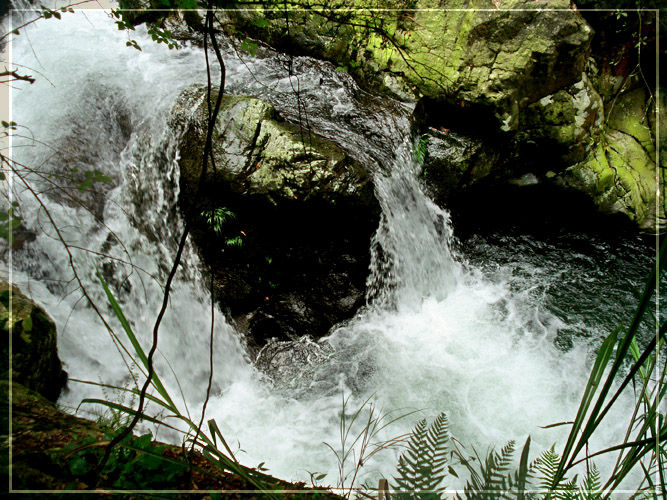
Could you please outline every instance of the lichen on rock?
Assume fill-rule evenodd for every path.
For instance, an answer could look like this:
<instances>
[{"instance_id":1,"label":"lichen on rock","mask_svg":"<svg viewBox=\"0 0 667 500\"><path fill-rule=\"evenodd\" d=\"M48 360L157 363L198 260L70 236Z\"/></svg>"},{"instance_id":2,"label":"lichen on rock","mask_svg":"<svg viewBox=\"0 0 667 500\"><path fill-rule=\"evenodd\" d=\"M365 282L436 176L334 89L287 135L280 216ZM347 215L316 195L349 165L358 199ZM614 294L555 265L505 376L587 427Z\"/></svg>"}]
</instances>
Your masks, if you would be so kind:
<instances>
[{"instance_id":1,"label":"lichen on rock","mask_svg":"<svg viewBox=\"0 0 667 500\"><path fill-rule=\"evenodd\" d=\"M599 133L604 117L603 103L601 98L592 86L585 73L581 73L581 80L574 84L553 94L544 97L526 108L524 120L524 130L530 141L549 141L554 144L565 166L583 161L588 155L594 144L594 139Z\"/></svg>"},{"instance_id":2,"label":"lichen on rock","mask_svg":"<svg viewBox=\"0 0 667 500\"><path fill-rule=\"evenodd\" d=\"M563 184L589 194L602 211L608 213L623 213L638 224L640 228L650 231L656 231L656 202L657 186L655 165L649 154L635 138L618 130L614 130L605 134L604 138L584 161L566 169L562 178Z\"/></svg>"},{"instance_id":3,"label":"lichen on rock","mask_svg":"<svg viewBox=\"0 0 667 500\"><path fill-rule=\"evenodd\" d=\"M337 146L298 126L279 120L272 105L255 98L246 96L224 96L213 136L213 154L216 166L207 173L207 182L225 181L238 194L263 197L274 205L280 200L302 199L320 199L333 204L341 203L343 198L361 198L366 200L373 195L369 176L361 166L342 152ZM205 138L205 88L196 87L184 92L176 108L174 121L181 124L185 121L180 111L195 107L194 116L185 134L181 148L181 186L187 197L195 193L201 167L201 156L193 153L202 151Z\"/></svg>"}]
</instances>

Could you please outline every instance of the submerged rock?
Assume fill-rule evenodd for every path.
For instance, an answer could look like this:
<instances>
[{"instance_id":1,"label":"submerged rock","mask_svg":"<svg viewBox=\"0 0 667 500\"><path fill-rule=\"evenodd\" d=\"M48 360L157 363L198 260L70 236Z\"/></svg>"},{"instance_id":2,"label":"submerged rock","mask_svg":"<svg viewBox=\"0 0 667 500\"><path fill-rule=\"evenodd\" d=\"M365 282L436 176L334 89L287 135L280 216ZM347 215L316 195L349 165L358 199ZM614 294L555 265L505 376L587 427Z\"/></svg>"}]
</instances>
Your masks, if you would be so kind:
<instances>
[{"instance_id":1,"label":"submerged rock","mask_svg":"<svg viewBox=\"0 0 667 500\"><path fill-rule=\"evenodd\" d=\"M180 152L180 203L183 211L194 210L197 216L223 207L230 215L222 228L215 229L200 216L192 233L212 274L216 293L230 315L252 341L260 345L268 338L290 339L304 335L321 336L334 324L353 315L364 302L366 276L370 259L370 239L377 225L379 210L370 177L361 165L347 156L338 146L304 129L281 120L272 106L258 99L245 96L224 96L213 139L214 171L210 166L200 195L195 200L204 150L206 105L204 87L193 87L182 94L173 113L173 124L184 129ZM234 238L235 246L228 245Z\"/></svg>"},{"instance_id":2,"label":"submerged rock","mask_svg":"<svg viewBox=\"0 0 667 500\"><path fill-rule=\"evenodd\" d=\"M56 401L67 380L67 375L62 369L61 361L58 357L56 325L43 309L22 294L18 288L0 281L0 326L2 330L2 351L3 373L6 380L9 370L8 361L10 354L10 334L11 336L11 379L37 392L51 401Z\"/></svg>"}]
</instances>

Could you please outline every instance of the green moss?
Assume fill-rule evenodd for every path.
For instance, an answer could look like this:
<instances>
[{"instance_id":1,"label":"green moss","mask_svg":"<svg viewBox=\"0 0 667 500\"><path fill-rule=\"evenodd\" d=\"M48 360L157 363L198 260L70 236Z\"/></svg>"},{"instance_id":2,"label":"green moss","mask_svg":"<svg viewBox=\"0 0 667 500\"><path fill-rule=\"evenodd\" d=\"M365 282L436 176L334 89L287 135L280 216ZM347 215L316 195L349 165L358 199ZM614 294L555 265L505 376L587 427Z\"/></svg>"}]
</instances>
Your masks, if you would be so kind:
<instances>
[{"instance_id":1,"label":"green moss","mask_svg":"<svg viewBox=\"0 0 667 500\"><path fill-rule=\"evenodd\" d=\"M609 127L613 128L631 136L641 145L652 158L655 158L655 147L650 128L648 116L650 110L647 104L644 89L641 88L618 97L616 101L612 104L613 108L607 123Z\"/></svg>"}]
</instances>

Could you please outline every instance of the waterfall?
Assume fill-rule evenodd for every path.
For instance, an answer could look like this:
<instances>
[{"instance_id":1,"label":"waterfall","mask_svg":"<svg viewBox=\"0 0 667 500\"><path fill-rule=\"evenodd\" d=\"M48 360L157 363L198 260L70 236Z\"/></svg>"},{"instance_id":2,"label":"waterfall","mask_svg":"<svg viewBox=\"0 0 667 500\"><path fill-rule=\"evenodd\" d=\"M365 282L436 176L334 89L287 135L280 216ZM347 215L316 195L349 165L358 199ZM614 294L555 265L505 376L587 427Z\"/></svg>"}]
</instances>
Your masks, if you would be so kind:
<instances>
[{"instance_id":1,"label":"waterfall","mask_svg":"<svg viewBox=\"0 0 667 500\"><path fill-rule=\"evenodd\" d=\"M336 447L342 397L350 396L348 410L371 397L388 411L420 411L385 431L394 436L408 431L418 419L447 410L455 437L481 451L532 435L536 449L563 439L564 430L538 428L572 418L587 377L588 346L583 342L564 353L552 345L562 321L501 279L490 280L480 269L455 254L449 214L429 200L420 188L409 136L410 107L363 93L349 76L318 60L295 58L301 99L312 127L372 168L383 217L371 247L373 261L369 274L369 305L351 320L334 328L320 343L309 342L319 354L268 382L249 361L240 337L215 308L214 391L208 410L230 443L239 442L239 459L250 467L264 461L272 474L289 479L309 479L308 471L329 473L324 483L336 483L336 460L323 441ZM170 125L169 113L181 89L206 80L201 49L187 46L172 52L150 40L140 26L133 35L143 50L126 47L127 36L101 11L88 11L38 23L14 39L13 60L39 71L35 85L18 85L12 92L13 120L21 125L13 143L13 158L35 171L24 174L45 205L39 205L16 176L12 186L25 227L13 252L4 251L2 263L11 280L46 309L59 328L59 353L70 378L123 386L133 383L119 350L73 280L68 254L49 220L50 214L66 242L86 290L120 333L97 277L98 270L112 288L145 349L149 348L153 325L162 300L162 290L183 224L176 206L178 191L178 136ZM197 416L207 388L211 300L195 249L188 242L161 328L157 367L172 397ZM282 57L264 50L243 64L232 50L226 53L228 93L255 95L273 103L285 117L297 118L293 78L284 73ZM58 403L74 409L84 397L101 395L94 386L71 382ZM391 475L396 452L378 456L369 468ZM91 190L78 191L87 170L112 180L94 182ZM160 429L158 438L175 440L179 437ZM92 416L102 410L85 406L80 409Z\"/></svg>"}]
</instances>

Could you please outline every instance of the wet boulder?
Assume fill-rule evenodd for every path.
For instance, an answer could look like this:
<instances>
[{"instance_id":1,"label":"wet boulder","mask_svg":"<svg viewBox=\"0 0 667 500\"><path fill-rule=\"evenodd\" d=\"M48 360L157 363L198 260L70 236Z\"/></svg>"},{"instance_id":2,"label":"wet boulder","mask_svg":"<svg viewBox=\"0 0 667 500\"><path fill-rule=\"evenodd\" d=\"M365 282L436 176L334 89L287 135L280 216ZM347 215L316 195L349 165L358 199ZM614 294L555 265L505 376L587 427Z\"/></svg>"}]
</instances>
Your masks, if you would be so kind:
<instances>
[{"instance_id":1,"label":"wet boulder","mask_svg":"<svg viewBox=\"0 0 667 500\"><path fill-rule=\"evenodd\" d=\"M185 212L193 211L195 222L192 235L212 273L215 292L229 316L254 344L262 345L268 338L290 339L305 335L322 336L336 323L352 316L365 300L365 281L370 259L370 239L377 225L380 210L374 195L372 181L365 169L334 144L296 125L282 120L270 104L248 96L224 96L213 134L214 169L210 165L197 196L205 141L207 108L204 87L197 86L185 91L178 100L172 115L173 125L184 130L180 150L180 207ZM219 227L211 226L211 213L227 214Z\"/></svg>"},{"instance_id":2,"label":"wet boulder","mask_svg":"<svg viewBox=\"0 0 667 500\"><path fill-rule=\"evenodd\" d=\"M447 205L453 196L482 178L486 177L497 160L497 152L491 148L481 139L454 132L448 129L431 127L421 136L418 148L423 148L423 176L427 187L434 200L441 205Z\"/></svg>"},{"instance_id":3,"label":"wet boulder","mask_svg":"<svg viewBox=\"0 0 667 500\"><path fill-rule=\"evenodd\" d=\"M280 120L273 106L261 100L247 96L224 96L213 136L213 153L215 165L209 169L205 178L206 183L221 183L236 194L259 198L273 205L290 200L321 200L331 204L371 204L373 196L372 184L364 168L350 158L336 145L298 126ZM186 120L185 110L194 110L194 115L189 119L181 149L181 186L187 198L196 193L202 163L201 154L205 140L206 119L205 88L198 86L184 91L175 109L175 121ZM217 97L214 92L212 102Z\"/></svg>"},{"instance_id":4,"label":"wet boulder","mask_svg":"<svg viewBox=\"0 0 667 500\"><path fill-rule=\"evenodd\" d=\"M40 394L51 401L56 401L67 380L67 374L63 371L61 362L58 357L56 325L44 310L24 295L18 288L0 281L0 327L3 331L2 346L3 373L7 380L10 369L7 363L10 353L10 339L11 341L11 379Z\"/></svg>"}]
</instances>

